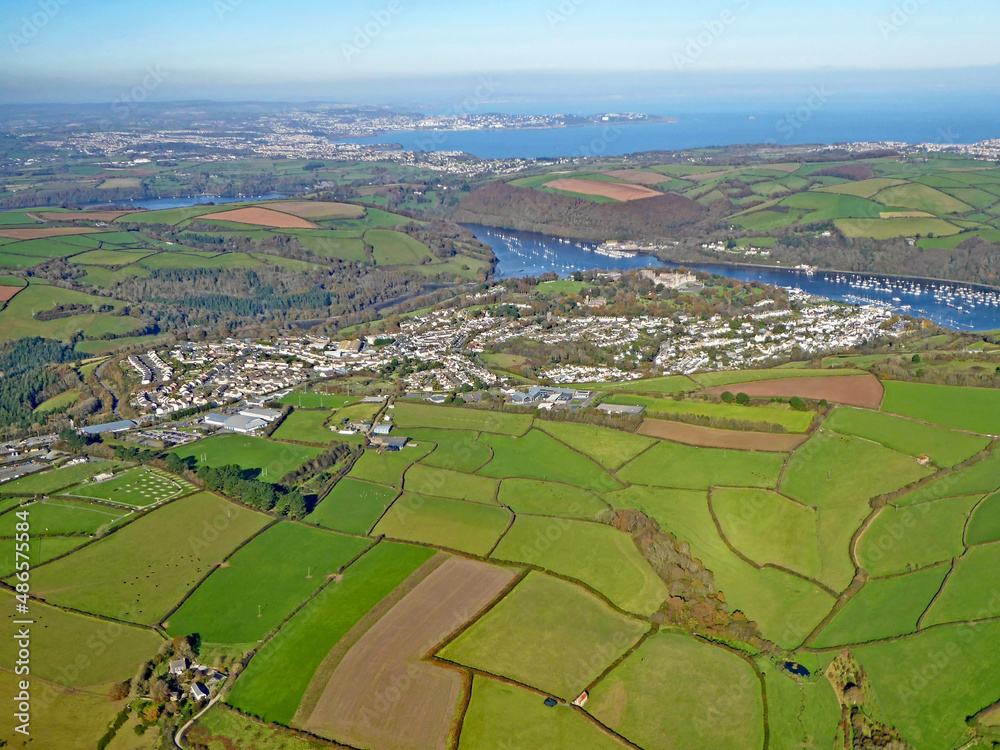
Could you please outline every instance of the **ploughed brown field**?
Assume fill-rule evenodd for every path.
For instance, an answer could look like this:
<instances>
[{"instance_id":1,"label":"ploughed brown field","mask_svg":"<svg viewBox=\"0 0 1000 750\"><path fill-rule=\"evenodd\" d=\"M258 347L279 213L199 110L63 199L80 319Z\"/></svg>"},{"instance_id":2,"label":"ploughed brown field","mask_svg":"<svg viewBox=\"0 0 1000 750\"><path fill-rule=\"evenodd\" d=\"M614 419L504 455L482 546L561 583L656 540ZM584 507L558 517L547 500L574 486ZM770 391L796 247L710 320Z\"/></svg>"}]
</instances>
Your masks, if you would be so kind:
<instances>
[{"instance_id":1,"label":"ploughed brown field","mask_svg":"<svg viewBox=\"0 0 1000 750\"><path fill-rule=\"evenodd\" d=\"M46 221L99 221L110 222L124 215L136 212L128 211L104 211L90 212L73 211L69 212L47 212L36 214Z\"/></svg>"},{"instance_id":2,"label":"ploughed brown field","mask_svg":"<svg viewBox=\"0 0 1000 750\"><path fill-rule=\"evenodd\" d=\"M872 375L861 375L850 377L839 376L758 381L736 385L716 387L703 392L710 395L719 395L727 391L735 392L741 391L752 397L774 397L789 398L797 396L805 399L820 400L866 408L878 409L881 405L884 395L884 389L880 381Z\"/></svg>"},{"instance_id":3,"label":"ploughed brown field","mask_svg":"<svg viewBox=\"0 0 1000 750\"><path fill-rule=\"evenodd\" d=\"M304 219L290 214L263 208L250 207L215 213L207 213L197 218L227 221L236 223L273 228L291 228L312 229L319 228L314 224Z\"/></svg>"},{"instance_id":4,"label":"ploughed brown field","mask_svg":"<svg viewBox=\"0 0 1000 750\"><path fill-rule=\"evenodd\" d=\"M62 228L36 228L10 229L0 230L0 237L22 240L27 240L84 234L99 233L107 229L84 227L64 227Z\"/></svg>"},{"instance_id":5,"label":"ploughed brown field","mask_svg":"<svg viewBox=\"0 0 1000 750\"><path fill-rule=\"evenodd\" d=\"M631 183L642 185L656 185L668 181L669 176L656 172L624 169L604 172L609 176Z\"/></svg>"},{"instance_id":6,"label":"ploughed brown field","mask_svg":"<svg viewBox=\"0 0 1000 750\"><path fill-rule=\"evenodd\" d=\"M9 301L26 287L8 286L0 286L0 302L5 303Z\"/></svg>"},{"instance_id":7,"label":"ploughed brown field","mask_svg":"<svg viewBox=\"0 0 1000 750\"><path fill-rule=\"evenodd\" d=\"M564 178L545 183L545 187L587 195L601 196L624 202L654 197L663 195L663 193L641 186L628 184L604 182L574 178Z\"/></svg>"},{"instance_id":8,"label":"ploughed brown field","mask_svg":"<svg viewBox=\"0 0 1000 750\"><path fill-rule=\"evenodd\" d=\"M794 451L808 439L807 435L748 432L718 429L664 420L646 419L638 430L638 434L667 440L693 446L782 453Z\"/></svg>"},{"instance_id":9,"label":"ploughed brown field","mask_svg":"<svg viewBox=\"0 0 1000 750\"><path fill-rule=\"evenodd\" d=\"M287 202L273 203L269 210L289 214L304 219L328 220L341 219L352 219L364 217L365 211L363 207L351 204L316 201L293 201Z\"/></svg>"},{"instance_id":10,"label":"ploughed brown field","mask_svg":"<svg viewBox=\"0 0 1000 750\"><path fill-rule=\"evenodd\" d=\"M299 728L356 747L369 747L384 750L446 750L464 681L459 672L422 661L434 648L485 608L515 577L515 571L453 556L430 574L364 633L337 665L314 709ZM321 668L319 675L330 672Z\"/></svg>"}]
</instances>

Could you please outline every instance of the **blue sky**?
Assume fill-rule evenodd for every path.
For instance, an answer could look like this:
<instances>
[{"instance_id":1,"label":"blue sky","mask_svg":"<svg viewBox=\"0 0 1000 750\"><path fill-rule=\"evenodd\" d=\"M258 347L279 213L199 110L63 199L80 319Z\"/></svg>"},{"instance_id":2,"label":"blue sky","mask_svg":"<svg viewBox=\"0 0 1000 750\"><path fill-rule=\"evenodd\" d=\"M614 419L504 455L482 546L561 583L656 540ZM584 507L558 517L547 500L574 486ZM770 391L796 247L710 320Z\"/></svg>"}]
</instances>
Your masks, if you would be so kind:
<instances>
[{"instance_id":1,"label":"blue sky","mask_svg":"<svg viewBox=\"0 0 1000 750\"><path fill-rule=\"evenodd\" d=\"M347 2L326 0L170 0L166 2L107 0L4 0L0 20L0 100L108 100L158 70L162 81L150 98L179 99L201 96L216 98L328 98L343 92L355 99L376 98L395 87L413 94L415 84L400 81L458 80L482 74L538 80L537 72L555 88L565 74L603 73L624 81L653 76L674 86L699 81L699 76L762 75L785 72L949 69L1000 64L995 32L1000 15L997 3L980 0L843 0L833 4L784 0L714 0L699 2L632 0L384 0Z\"/></svg>"}]
</instances>

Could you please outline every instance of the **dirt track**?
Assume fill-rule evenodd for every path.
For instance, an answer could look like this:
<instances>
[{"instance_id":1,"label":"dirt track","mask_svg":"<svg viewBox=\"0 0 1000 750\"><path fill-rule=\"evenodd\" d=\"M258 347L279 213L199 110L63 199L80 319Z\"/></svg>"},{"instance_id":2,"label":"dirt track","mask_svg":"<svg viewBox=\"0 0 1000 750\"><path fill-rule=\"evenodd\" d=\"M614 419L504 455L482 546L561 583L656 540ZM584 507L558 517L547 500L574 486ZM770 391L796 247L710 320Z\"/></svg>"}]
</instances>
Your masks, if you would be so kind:
<instances>
[{"instance_id":1,"label":"dirt track","mask_svg":"<svg viewBox=\"0 0 1000 750\"><path fill-rule=\"evenodd\" d=\"M664 439L692 446L709 447L771 452L790 452L796 449L807 440L808 436L800 435L761 433L724 430L663 420L646 419L638 431L640 435Z\"/></svg>"},{"instance_id":2,"label":"dirt track","mask_svg":"<svg viewBox=\"0 0 1000 750\"><path fill-rule=\"evenodd\" d=\"M343 743L382 750L445 750L463 684L459 673L421 661L431 649L483 609L515 576L514 571L458 557L444 563L387 613L352 647L334 671L316 706L301 728L314 734L334 738Z\"/></svg>"},{"instance_id":3,"label":"dirt track","mask_svg":"<svg viewBox=\"0 0 1000 750\"><path fill-rule=\"evenodd\" d=\"M545 183L544 187L582 194L605 197L624 202L660 196L664 193L637 185L572 178L564 178Z\"/></svg>"},{"instance_id":4,"label":"dirt track","mask_svg":"<svg viewBox=\"0 0 1000 750\"><path fill-rule=\"evenodd\" d=\"M204 219L219 220L250 225L278 228L292 228L315 229L316 225L304 219L285 213L264 208L250 207L215 213L210 213L197 217Z\"/></svg>"},{"instance_id":5,"label":"dirt track","mask_svg":"<svg viewBox=\"0 0 1000 750\"><path fill-rule=\"evenodd\" d=\"M805 399L820 400L825 399L830 402L875 409L880 407L884 394L884 388L878 379L868 374L850 377L833 376L829 377L798 378L752 382L730 386L721 386L703 391L710 395L718 395L728 391L734 392L741 391L753 397L780 397L787 398L797 396Z\"/></svg>"}]
</instances>

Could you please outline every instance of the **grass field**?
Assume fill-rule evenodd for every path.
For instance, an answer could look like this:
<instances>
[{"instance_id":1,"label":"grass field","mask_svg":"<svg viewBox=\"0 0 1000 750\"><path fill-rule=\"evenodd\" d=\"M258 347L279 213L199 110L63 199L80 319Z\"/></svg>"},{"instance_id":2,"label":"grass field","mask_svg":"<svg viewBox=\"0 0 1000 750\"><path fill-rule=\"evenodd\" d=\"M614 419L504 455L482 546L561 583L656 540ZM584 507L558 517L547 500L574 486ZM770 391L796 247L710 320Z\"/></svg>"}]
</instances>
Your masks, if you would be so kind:
<instances>
[{"instance_id":1,"label":"grass field","mask_svg":"<svg viewBox=\"0 0 1000 750\"><path fill-rule=\"evenodd\" d=\"M518 518L492 555L494 559L529 564L584 583L600 593L621 609L648 616L659 609L668 593L662 581L638 551L628 535L609 526L581 521L559 520L526 516Z\"/></svg>"},{"instance_id":2,"label":"grass field","mask_svg":"<svg viewBox=\"0 0 1000 750\"><path fill-rule=\"evenodd\" d=\"M635 486L625 490L604 496L615 508L636 508L655 519L663 529L691 545L691 554L714 573L717 586L724 594L731 609L741 611L751 620L757 622L764 637L790 648L797 647L828 614L835 600L815 585L775 569L758 570L735 555L719 536L705 493Z\"/></svg>"},{"instance_id":3,"label":"grass field","mask_svg":"<svg viewBox=\"0 0 1000 750\"><path fill-rule=\"evenodd\" d=\"M321 448L291 445L286 443L277 443L261 438L232 434L224 434L174 449L172 452L182 458L195 458L199 467L204 466L218 467L231 464L235 464L246 470L260 470L262 479L276 481L285 474L297 468L323 451Z\"/></svg>"},{"instance_id":4,"label":"grass field","mask_svg":"<svg viewBox=\"0 0 1000 750\"><path fill-rule=\"evenodd\" d=\"M408 469L404 477L404 488L406 492L422 495L436 496L495 505L499 482L494 479L417 464Z\"/></svg>"},{"instance_id":5,"label":"grass field","mask_svg":"<svg viewBox=\"0 0 1000 750\"><path fill-rule=\"evenodd\" d=\"M443 658L493 674L506 677L567 700L572 700L608 666L635 643L648 628L646 624L623 617L576 585L533 572L497 605L439 653Z\"/></svg>"},{"instance_id":6,"label":"grass field","mask_svg":"<svg viewBox=\"0 0 1000 750\"><path fill-rule=\"evenodd\" d=\"M941 498L978 494L983 495L992 493L1000 489L1000 451L995 450L993 454L963 470L942 477L901 498L897 504L908 505Z\"/></svg>"},{"instance_id":7,"label":"grass field","mask_svg":"<svg viewBox=\"0 0 1000 750\"><path fill-rule=\"evenodd\" d=\"M973 545L1000 541L1000 495L994 495L985 499L975 510L971 515L966 535L967 544Z\"/></svg>"},{"instance_id":8,"label":"grass field","mask_svg":"<svg viewBox=\"0 0 1000 750\"><path fill-rule=\"evenodd\" d=\"M820 580L836 590L846 588L855 572L849 557L850 540L870 512L869 499L894 491L930 474L932 470L921 466L912 458L879 445L856 438L821 432L795 453L789 461L781 485L781 493L817 508L817 534L820 541Z\"/></svg>"},{"instance_id":9,"label":"grass field","mask_svg":"<svg viewBox=\"0 0 1000 750\"><path fill-rule=\"evenodd\" d=\"M279 400L282 404L304 409L338 409L357 401L356 397L315 393L297 393L290 394Z\"/></svg>"},{"instance_id":10,"label":"grass field","mask_svg":"<svg viewBox=\"0 0 1000 750\"><path fill-rule=\"evenodd\" d=\"M875 195L873 199L887 206L898 207L919 211L923 211L936 215L956 213L965 213L971 211L972 207L953 197L932 187L915 183L886 188Z\"/></svg>"},{"instance_id":11,"label":"grass field","mask_svg":"<svg viewBox=\"0 0 1000 750\"><path fill-rule=\"evenodd\" d=\"M485 557L507 529L511 519L510 513L502 508L460 501L409 494L404 494L389 509L373 530L374 535L383 535L395 539L439 546Z\"/></svg>"},{"instance_id":12,"label":"grass field","mask_svg":"<svg viewBox=\"0 0 1000 750\"><path fill-rule=\"evenodd\" d=\"M923 625L930 626L937 624L969 621L997 617L997 596L1000 591L1000 544L973 547L958 561L941 594L929 612Z\"/></svg>"},{"instance_id":13,"label":"grass field","mask_svg":"<svg viewBox=\"0 0 1000 750\"><path fill-rule=\"evenodd\" d=\"M373 255L378 266L407 266L418 265L425 258L430 257L430 252L424 244L412 237L395 231L380 229L372 229L365 232L364 241L373 247Z\"/></svg>"},{"instance_id":14,"label":"grass field","mask_svg":"<svg viewBox=\"0 0 1000 750\"><path fill-rule=\"evenodd\" d=\"M30 567L34 569L46 562L61 556L81 546L90 540L80 536L40 536L34 538L30 546L29 555ZM15 538L0 538L0 576L6 576L15 572L18 559L15 553Z\"/></svg>"},{"instance_id":15,"label":"grass field","mask_svg":"<svg viewBox=\"0 0 1000 750\"><path fill-rule=\"evenodd\" d=\"M802 750L811 746L822 748L834 748L842 715L838 699L828 680L822 675L813 682L800 682L768 661L758 660L758 665L765 678L768 709L769 747L773 750Z\"/></svg>"},{"instance_id":16,"label":"grass field","mask_svg":"<svg viewBox=\"0 0 1000 750\"><path fill-rule=\"evenodd\" d=\"M3 494L28 495L39 495L51 493L73 486L99 473L105 472L112 468L114 464L103 462L90 462L31 475L6 484L2 485Z\"/></svg>"},{"instance_id":17,"label":"grass field","mask_svg":"<svg viewBox=\"0 0 1000 750\"><path fill-rule=\"evenodd\" d=\"M939 565L903 576L868 581L860 592L853 597L811 644L817 648L836 647L863 643L896 637L915 632L919 619L937 593L949 569L949 565Z\"/></svg>"},{"instance_id":18,"label":"grass field","mask_svg":"<svg viewBox=\"0 0 1000 750\"><path fill-rule=\"evenodd\" d=\"M886 395L883 405L883 411L962 430L988 435L1000 434L1000 390L971 388L891 381L885 383Z\"/></svg>"},{"instance_id":19,"label":"grass field","mask_svg":"<svg viewBox=\"0 0 1000 750\"><path fill-rule=\"evenodd\" d=\"M311 738L274 725L269 725L243 716L222 704L217 704L203 715L186 735L193 742L198 742L212 750L225 750L233 748L251 748L255 750L329 750L330 746L327 742Z\"/></svg>"},{"instance_id":20,"label":"grass field","mask_svg":"<svg viewBox=\"0 0 1000 750\"><path fill-rule=\"evenodd\" d=\"M734 385L744 383L771 380L810 377L821 377L863 375L863 372L848 370L835 371L823 370L796 369L781 369L726 371L710 373L701 373L693 375L692 379L706 388Z\"/></svg>"},{"instance_id":21,"label":"grass field","mask_svg":"<svg viewBox=\"0 0 1000 750\"><path fill-rule=\"evenodd\" d=\"M366 450L361 458L355 464L350 473L351 477L400 488L402 484L404 472L412 464L420 460L434 447L430 444L425 443L418 446L409 445L401 451L381 454L373 450Z\"/></svg>"},{"instance_id":22,"label":"grass field","mask_svg":"<svg viewBox=\"0 0 1000 750\"><path fill-rule=\"evenodd\" d=\"M819 575L819 540L817 534L817 512L812 508L798 504L778 494L764 490L742 489L718 489L712 493L712 507L726 536L735 548L760 565L771 563L790 569L811 578Z\"/></svg>"},{"instance_id":23,"label":"grass field","mask_svg":"<svg viewBox=\"0 0 1000 750\"><path fill-rule=\"evenodd\" d=\"M102 501L134 508L145 508L173 499L193 490L193 487L184 481L161 472L143 467L139 467L102 482L80 484L66 491L65 496L80 499Z\"/></svg>"},{"instance_id":24,"label":"grass field","mask_svg":"<svg viewBox=\"0 0 1000 750\"><path fill-rule=\"evenodd\" d=\"M481 440L493 449L494 458L478 472L486 476L501 478L526 478L565 483L600 492L617 489L620 485L612 476L601 469L599 465L538 430L533 430L523 437L510 437L499 435L482 435Z\"/></svg>"},{"instance_id":25,"label":"grass field","mask_svg":"<svg viewBox=\"0 0 1000 750\"><path fill-rule=\"evenodd\" d=\"M422 427L439 429L472 430L505 435L523 435L529 430L532 420L531 415L487 411L468 408L437 406L413 403L397 403L395 410L395 419L398 428L403 429Z\"/></svg>"},{"instance_id":26,"label":"grass field","mask_svg":"<svg viewBox=\"0 0 1000 750\"><path fill-rule=\"evenodd\" d=\"M684 635L661 633L649 639L593 689L588 711L603 723L641 747L693 750L715 750L719 748L739 748L749 750L764 747L764 709L760 683L752 667L737 656Z\"/></svg>"},{"instance_id":27,"label":"grass field","mask_svg":"<svg viewBox=\"0 0 1000 750\"><path fill-rule=\"evenodd\" d=\"M421 460L422 464L450 470L473 473L487 463L492 457L492 450L478 440L479 432L454 430L407 429L406 433L418 446L426 442L431 442L437 444L432 453Z\"/></svg>"},{"instance_id":28,"label":"grass field","mask_svg":"<svg viewBox=\"0 0 1000 750\"><path fill-rule=\"evenodd\" d=\"M331 430L326 423L332 419L334 412L327 410L304 410L297 408L286 417L278 428L272 435L273 439L325 445L340 441L341 437Z\"/></svg>"},{"instance_id":29,"label":"grass field","mask_svg":"<svg viewBox=\"0 0 1000 750\"><path fill-rule=\"evenodd\" d=\"M684 489L707 489L714 486L755 487L775 489L785 456L779 454L700 448L669 443L659 443L651 449L621 469L617 474L621 479L630 483Z\"/></svg>"},{"instance_id":30,"label":"grass field","mask_svg":"<svg viewBox=\"0 0 1000 750\"><path fill-rule=\"evenodd\" d=\"M903 573L961 556L965 550L963 536L968 515L979 500L980 495L945 499L914 506L900 508L886 507L861 538L858 547L859 562L872 576L883 576Z\"/></svg>"},{"instance_id":31,"label":"grass field","mask_svg":"<svg viewBox=\"0 0 1000 750\"><path fill-rule=\"evenodd\" d=\"M44 414L66 408L76 403L81 397L80 391L75 390L70 390L51 398L40 404L32 411L36 414Z\"/></svg>"},{"instance_id":32,"label":"grass field","mask_svg":"<svg viewBox=\"0 0 1000 750\"><path fill-rule=\"evenodd\" d=\"M69 342L79 330L90 336L96 337L106 334L124 335L140 327L142 322L135 318L118 316L112 313L88 313L55 320L39 321L33 317L36 312L52 309L56 304L75 304L95 307L106 304L119 308L124 304L108 298L89 295L84 293L38 283L32 283L15 297L0 313L0 339L7 340L36 336Z\"/></svg>"},{"instance_id":33,"label":"grass field","mask_svg":"<svg viewBox=\"0 0 1000 750\"><path fill-rule=\"evenodd\" d=\"M990 442L987 438L981 438L881 413L858 409L839 407L831 414L823 425L827 428L845 434L872 440L892 449L916 457L928 456L939 467L950 467L962 462L987 448Z\"/></svg>"},{"instance_id":34,"label":"grass field","mask_svg":"<svg viewBox=\"0 0 1000 750\"><path fill-rule=\"evenodd\" d=\"M514 478L502 481L498 498L499 502L509 507L517 514L552 516L594 520L601 513L607 510L608 506L593 493L571 485Z\"/></svg>"},{"instance_id":35,"label":"grass field","mask_svg":"<svg viewBox=\"0 0 1000 750\"><path fill-rule=\"evenodd\" d=\"M1000 639L1000 623L995 622L972 626L945 627L922 633L913 638L858 648L852 651L867 672L879 707L879 714L901 731L914 750L936 750L961 747L967 740L965 719L996 701L995 675L1000 671L1000 651L994 647Z\"/></svg>"},{"instance_id":36,"label":"grass field","mask_svg":"<svg viewBox=\"0 0 1000 750\"><path fill-rule=\"evenodd\" d=\"M34 594L56 604L132 622L149 624L162 618L212 566L221 562L239 544L266 525L267 517L236 506L216 496L202 493L173 502L134 522L98 542L56 562L34 570L32 580Z\"/></svg>"},{"instance_id":37,"label":"grass field","mask_svg":"<svg viewBox=\"0 0 1000 750\"><path fill-rule=\"evenodd\" d=\"M332 583L287 623L276 637L267 642L237 681L228 699L229 703L240 710L269 722L290 723L314 674L329 652L354 625L407 578L434 555L433 551L410 546L381 543L347 570L342 581Z\"/></svg>"},{"instance_id":38,"label":"grass field","mask_svg":"<svg viewBox=\"0 0 1000 750\"><path fill-rule=\"evenodd\" d=\"M154 654L163 640L151 630L104 621L65 611L39 603L33 603L31 613L36 633L44 633L44 637L33 639L31 651L31 675L69 688L101 684L126 679L131 676L139 665ZM0 664L13 665L16 660L16 644L9 638L0 642ZM12 596L3 591L0 596L5 611L11 611ZM83 656L86 660L86 668L77 667L77 658Z\"/></svg>"},{"instance_id":39,"label":"grass field","mask_svg":"<svg viewBox=\"0 0 1000 750\"><path fill-rule=\"evenodd\" d=\"M171 636L198 633L204 642L253 645L268 634L328 579L368 547L369 541L291 523L283 522L271 527L240 550L206 580L170 619L166 629Z\"/></svg>"},{"instance_id":40,"label":"grass field","mask_svg":"<svg viewBox=\"0 0 1000 750\"><path fill-rule=\"evenodd\" d=\"M564 422L540 422L539 426L543 431L593 459L605 469L616 470L656 443L656 440L624 432L589 425Z\"/></svg>"},{"instance_id":41,"label":"grass field","mask_svg":"<svg viewBox=\"0 0 1000 750\"><path fill-rule=\"evenodd\" d=\"M565 705L547 709L539 696L521 688L494 680L477 676L473 680L471 703L464 719L458 750L498 750L502 748L545 748L549 750L575 750L580 747L589 750L621 750L627 746L607 734Z\"/></svg>"},{"instance_id":42,"label":"grass field","mask_svg":"<svg viewBox=\"0 0 1000 750\"><path fill-rule=\"evenodd\" d=\"M395 489L348 478L344 478L338 482L330 493L305 520L310 523L349 533L366 535L400 493Z\"/></svg>"},{"instance_id":43,"label":"grass field","mask_svg":"<svg viewBox=\"0 0 1000 750\"><path fill-rule=\"evenodd\" d=\"M666 377L653 378L627 382L628 383L608 383L586 384L579 387L600 391L624 391L632 393L640 393L663 394L667 395L685 393L695 390L699 387L692 379L685 376L670 376Z\"/></svg>"},{"instance_id":44,"label":"grass field","mask_svg":"<svg viewBox=\"0 0 1000 750\"><path fill-rule=\"evenodd\" d=\"M933 235L940 237L953 235L962 231L955 225L940 218L892 218L888 219L838 219L834 223L838 230L848 238L869 238L877 240L883 240L901 237L911 237Z\"/></svg>"},{"instance_id":45,"label":"grass field","mask_svg":"<svg viewBox=\"0 0 1000 750\"><path fill-rule=\"evenodd\" d=\"M46 535L93 534L103 527L111 525L127 513L127 511L92 504L50 499L39 503L34 503L24 508L29 514L32 534L35 536ZM14 514L9 513L0 516L0 537L9 537L15 534L15 525L18 520Z\"/></svg>"},{"instance_id":46,"label":"grass field","mask_svg":"<svg viewBox=\"0 0 1000 750\"><path fill-rule=\"evenodd\" d=\"M780 426L791 432L805 432L809 427L814 416L812 412L794 411L784 405L772 407L744 406L737 404L714 403L700 400L679 401L627 394L614 394L605 401L612 404L641 405L646 407L645 417L667 417L679 415L757 422Z\"/></svg>"}]
</instances>

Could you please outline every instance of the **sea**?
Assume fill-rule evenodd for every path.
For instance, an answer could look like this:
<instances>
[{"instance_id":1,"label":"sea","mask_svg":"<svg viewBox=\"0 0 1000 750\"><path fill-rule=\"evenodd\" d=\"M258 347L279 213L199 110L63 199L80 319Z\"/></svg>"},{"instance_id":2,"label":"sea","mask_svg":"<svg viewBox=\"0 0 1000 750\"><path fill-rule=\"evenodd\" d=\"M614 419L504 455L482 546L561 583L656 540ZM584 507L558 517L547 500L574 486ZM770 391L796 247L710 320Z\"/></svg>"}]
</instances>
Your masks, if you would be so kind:
<instances>
[{"instance_id":1,"label":"sea","mask_svg":"<svg viewBox=\"0 0 1000 750\"><path fill-rule=\"evenodd\" d=\"M750 282L759 282L789 289L798 289L815 296L855 305L876 305L920 319L928 319L942 326L965 332L1000 331L1000 291L994 288L928 279L816 270L811 273L802 270L714 263L684 263L686 268ZM496 273L499 278L517 278L553 272L565 278L577 271L596 270L626 270L663 266L676 268L678 264L665 263L652 256L639 254L621 258L603 254L596 243L579 240L572 240L535 233L493 228L477 225L467 225L481 242L489 245L498 259Z\"/></svg>"},{"instance_id":2,"label":"sea","mask_svg":"<svg viewBox=\"0 0 1000 750\"><path fill-rule=\"evenodd\" d=\"M960 96L846 95L820 83L804 87L794 95L762 98L744 97L724 101L679 99L675 101L618 100L581 103L568 101L549 104L549 113L588 114L631 111L672 118L677 122L662 122L538 129L391 132L371 137L343 140L365 144L390 144L417 151L462 151L484 158L524 158L614 156L647 151L688 149L739 144L771 144L779 146L857 142L891 142L945 144L967 144L1000 137L1000 102L996 97ZM488 101L477 111L520 114L514 106L491 109Z\"/></svg>"}]
</instances>

